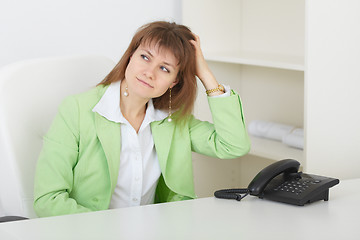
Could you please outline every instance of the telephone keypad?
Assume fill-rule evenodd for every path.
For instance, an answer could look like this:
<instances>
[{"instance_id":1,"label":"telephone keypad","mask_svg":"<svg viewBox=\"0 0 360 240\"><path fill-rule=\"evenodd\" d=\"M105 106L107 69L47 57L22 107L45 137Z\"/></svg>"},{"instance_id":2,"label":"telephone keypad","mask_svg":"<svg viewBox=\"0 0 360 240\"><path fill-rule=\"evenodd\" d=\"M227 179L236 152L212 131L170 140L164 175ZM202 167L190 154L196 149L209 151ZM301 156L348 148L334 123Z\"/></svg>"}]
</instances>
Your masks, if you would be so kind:
<instances>
[{"instance_id":1,"label":"telephone keypad","mask_svg":"<svg viewBox=\"0 0 360 240\"><path fill-rule=\"evenodd\" d=\"M311 203L319 200L323 200L327 201L329 198L329 188L339 183L338 179L303 173L298 172L296 173L282 173L274 177L269 181L259 197L260 198L302 206L307 203Z\"/></svg>"},{"instance_id":2,"label":"telephone keypad","mask_svg":"<svg viewBox=\"0 0 360 240\"><path fill-rule=\"evenodd\" d=\"M295 193L293 194L299 195L308 188L312 185L317 184L321 182L320 180L306 179L300 179L296 180L292 180L286 181L272 190L277 191L281 191Z\"/></svg>"}]
</instances>

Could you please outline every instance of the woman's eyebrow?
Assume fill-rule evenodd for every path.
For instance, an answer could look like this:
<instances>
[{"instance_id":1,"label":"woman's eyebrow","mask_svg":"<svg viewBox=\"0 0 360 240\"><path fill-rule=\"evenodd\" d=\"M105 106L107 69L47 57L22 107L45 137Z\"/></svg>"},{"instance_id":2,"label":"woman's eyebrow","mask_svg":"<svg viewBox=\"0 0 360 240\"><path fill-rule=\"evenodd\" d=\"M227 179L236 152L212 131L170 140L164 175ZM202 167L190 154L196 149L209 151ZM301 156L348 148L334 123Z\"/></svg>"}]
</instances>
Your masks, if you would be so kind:
<instances>
[{"instance_id":1,"label":"woman's eyebrow","mask_svg":"<svg viewBox=\"0 0 360 240\"><path fill-rule=\"evenodd\" d=\"M144 49L144 51L148 53L152 58L153 56L153 54L148 50Z\"/></svg>"},{"instance_id":2,"label":"woman's eyebrow","mask_svg":"<svg viewBox=\"0 0 360 240\"><path fill-rule=\"evenodd\" d=\"M163 62L165 66L166 65L167 65L175 69L175 68L176 67L171 64L167 62Z\"/></svg>"}]
</instances>

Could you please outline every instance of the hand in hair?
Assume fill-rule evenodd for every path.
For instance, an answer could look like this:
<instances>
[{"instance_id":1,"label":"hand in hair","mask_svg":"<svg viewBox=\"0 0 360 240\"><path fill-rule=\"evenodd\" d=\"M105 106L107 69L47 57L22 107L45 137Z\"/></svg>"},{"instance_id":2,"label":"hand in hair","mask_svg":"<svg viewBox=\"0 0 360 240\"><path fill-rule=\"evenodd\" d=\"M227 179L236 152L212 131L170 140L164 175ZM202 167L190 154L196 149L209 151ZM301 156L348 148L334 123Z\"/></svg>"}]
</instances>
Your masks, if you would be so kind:
<instances>
[{"instance_id":1,"label":"hand in hair","mask_svg":"<svg viewBox=\"0 0 360 240\"><path fill-rule=\"evenodd\" d=\"M203 55L200 44L200 37L193 33L195 40L190 40L191 44L195 47L196 63L196 74L199 79L200 79L206 90L217 88L219 84L218 83L215 77L208 66L208 65ZM214 93L210 95L219 95L223 93L221 92L214 92Z\"/></svg>"}]
</instances>

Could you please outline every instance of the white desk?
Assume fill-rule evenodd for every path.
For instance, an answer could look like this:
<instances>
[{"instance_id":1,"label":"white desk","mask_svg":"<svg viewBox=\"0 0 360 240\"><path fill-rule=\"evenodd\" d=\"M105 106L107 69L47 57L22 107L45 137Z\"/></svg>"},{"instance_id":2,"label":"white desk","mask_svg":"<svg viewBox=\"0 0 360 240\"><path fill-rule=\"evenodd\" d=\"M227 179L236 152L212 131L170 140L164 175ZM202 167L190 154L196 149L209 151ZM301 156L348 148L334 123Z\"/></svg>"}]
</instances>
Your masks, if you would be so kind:
<instances>
[{"instance_id":1,"label":"white desk","mask_svg":"<svg viewBox=\"0 0 360 240\"><path fill-rule=\"evenodd\" d=\"M341 239L348 240L360 238L360 180L344 180L330 190L330 198L328 202L321 201L300 207L268 201L249 196L241 201L206 198L179 202L128 208L81 214L4 223L0 224L0 240L31 239L61 239L65 240L78 239L168 239L245 239Z\"/></svg>"}]
</instances>

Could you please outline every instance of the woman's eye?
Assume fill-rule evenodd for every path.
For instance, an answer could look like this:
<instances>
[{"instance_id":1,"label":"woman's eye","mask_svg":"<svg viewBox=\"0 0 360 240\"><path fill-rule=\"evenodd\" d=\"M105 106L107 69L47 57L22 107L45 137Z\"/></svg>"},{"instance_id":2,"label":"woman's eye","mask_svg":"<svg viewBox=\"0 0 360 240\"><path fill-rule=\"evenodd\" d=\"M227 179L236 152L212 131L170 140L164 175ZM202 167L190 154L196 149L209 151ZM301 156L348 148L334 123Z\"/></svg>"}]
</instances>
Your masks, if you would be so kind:
<instances>
[{"instance_id":1,"label":"woman's eye","mask_svg":"<svg viewBox=\"0 0 360 240\"><path fill-rule=\"evenodd\" d=\"M144 60L148 61L149 59L146 55L142 54L141 56Z\"/></svg>"},{"instance_id":2,"label":"woman's eye","mask_svg":"<svg viewBox=\"0 0 360 240\"><path fill-rule=\"evenodd\" d=\"M162 66L160 67L162 71L170 73L168 72L170 72L166 67Z\"/></svg>"}]
</instances>

